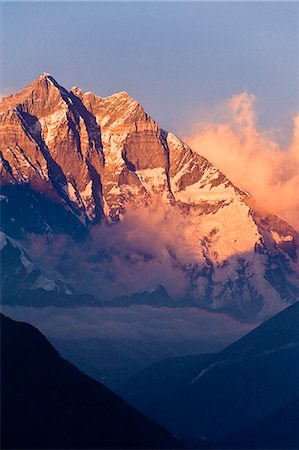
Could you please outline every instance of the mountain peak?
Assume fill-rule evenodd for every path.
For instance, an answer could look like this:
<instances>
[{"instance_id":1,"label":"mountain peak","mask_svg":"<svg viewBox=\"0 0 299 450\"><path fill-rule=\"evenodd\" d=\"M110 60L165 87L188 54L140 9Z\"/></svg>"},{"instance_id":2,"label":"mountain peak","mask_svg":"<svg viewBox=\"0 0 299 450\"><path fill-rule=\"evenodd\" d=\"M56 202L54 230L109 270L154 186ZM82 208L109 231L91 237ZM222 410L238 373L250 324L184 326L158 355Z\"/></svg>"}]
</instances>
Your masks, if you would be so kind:
<instances>
[{"instance_id":1,"label":"mountain peak","mask_svg":"<svg viewBox=\"0 0 299 450\"><path fill-rule=\"evenodd\" d=\"M116 101L122 101L127 103L139 105L138 101L136 100L125 91L121 91L102 98L103 100Z\"/></svg>"},{"instance_id":2,"label":"mountain peak","mask_svg":"<svg viewBox=\"0 0 299 450\"><path fill-rule=\"evenodd\" d=\"M53 78L51 74L47 72L43 72L39 77L36 78L38 79L49 78L49 77Z\"/></svg>"},{"instance_id":3,"label":"mountain peak","mask_svg":"<svg viewBox=\"0 0 299 450\"><path fill-rule=\"evenodd\" d=\"M47 72L44 72L38 76L21 91L19 92L22 92L36 89L39 85L46 83L47 84L50 82L55 85L58 85L57 81L54 78L51 74Z\"/></svg>"},{"instance_id":4,"label":"mountain peak","mask_svg":"<svg viewBox=\"0 0 299 450\"><path fill-rule=\"evenodd\" d=\"M133 99L126 91L122 91L115 93L110 96L111 98L112 96L119 97L124 97L128 98Z\"/></svg>"},{"instance_id":5,"label":"mountain peak","mask_svg":"<svg viewBox=\"0 0 299 450\"><path fill-rule=\"evenodd\" d=\"M10 108L16 108L20 105L27 103L26 110L29 105L34 108L38 105L36 103L41 100L44 101L49 95L53 98L59 96L67 92L63 87L59 85L55 79L48 73L44 72L31 82L25 88L18 92L2 99L0 102L0 112L4 112Z\"/></svg>"},{"instance_id":6,"label":"mountain peak","mask_svg":"<svg viewBox=\"0 0 299 450\"><path fill-rule=\"evenodd\" d=\"M71 93L72 91L75 95L79 96L81 96L85 93L84 92L82 89L77 86L73 86L70 91Z\"/></svg>"}]
</instances>

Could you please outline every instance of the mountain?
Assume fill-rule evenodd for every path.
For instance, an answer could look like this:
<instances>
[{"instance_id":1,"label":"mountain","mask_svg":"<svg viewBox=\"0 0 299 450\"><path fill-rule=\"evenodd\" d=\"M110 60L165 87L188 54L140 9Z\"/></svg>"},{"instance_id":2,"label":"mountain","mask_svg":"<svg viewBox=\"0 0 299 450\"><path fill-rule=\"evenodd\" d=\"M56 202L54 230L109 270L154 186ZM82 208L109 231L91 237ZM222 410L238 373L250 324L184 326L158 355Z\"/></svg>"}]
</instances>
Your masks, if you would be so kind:
<instances>
[{"instance_id":1,"label":"mountain","mask_svg":"<svg viewBox=\"0 0 299 450\"><path fill-rule=\"evenodd\" d=\"M1 289L1 301L5 304L42 307L50 305L64 307L88 305L92 306L100 304L91 295L79 293L66 283L63 278L56 273L53 273L40 265L33 260L26 249L17 241L9 237L0 231L1 264L0 267Z\"/></svg>"},{"instance_id":2,"label":"mountain","mask_svg":"<svg viewBox=\"0 0 299 450\"><path fill-rule=\"evenodd\" d=\"M44 244L47 249L49 236L65 235L75 242L85 242L87 249L83 250L80 259L91 273L98 270L100 275L82 285L86 268L80 269L79 276L72 276L74 267L65 267L65 258L57 261L48 269L55 271L78 291L99 297L102 302L163 286L176 303L187 303L209 309L227 312L245 321L260 313L266 317L299 297L298 257L299 236L293 228L275 216L268 216L254 209L251 197L230 182L218 169L172 134L165 131L143 110L142 106L125 92L102 98L76 87L69 91L60 85L51 75L44 73L21 91L0 101L0 158L2 229L10 237L23 242L33 235L44 236ZM103 226L114 227L113 238L119 237L113 248L117 254L105 253L105 245L89 237L103 232ZM136 278L127 276L116 289L115 277L123 270L117 266L119 258L123 264L131 266ZM152 278L140 286L143 273L153 272ZM68 262L78 258L70 243ZM133 213L135 229L127 231ZM154 252L150 242L157 240ZM96 245L96 254L89 255ZM169 298L165 296L165 304L169 305ZM116 268L110 264L117 259ZM155 267L163 265L163 270ZM52 251L45 249L47 255Z\"/></svg>"},{"instance_id":3,"label":"mountain","mask_svg":"<svg viewBox=\"0 0 299 450\"><path fill-rule=\"evenodd\" d=\"M205 438L218 448L298 448L299 392L299 303L297 302L264 323L239 340L217 354L172 358L153 364L129 379L119 387L118 392L129 402L165 426L171 431L182 438L195 439Z\"/></svg>"},{"instance_id":4,"label":"mountain","mask_svg":"<svg viewBox=\"0 0 299 450\"><path fill-rule=\"evenodd\" d=\"M1 314L1 394L1 448L38 448L42 449L63 448L180 448L179 444L168 432L132 407L111 391L98 382L81 372L74 366L62 358L41 333L29 324L14 321Z\"/></svg>"},{"instance_id":5,"label":"mountain","mask_svg":"<svg viewBox=\"0 0 299 450\"><path fill-rule=\"evenodd\" d=\"M266 448L271 449L275 448L286 449L299 449L299 429L298 425L299 419L298 407L299 401L298 397L289 401L267 416L257 420L251 427L225 439L217 444L218 448L237 449L241 449Z\"/></svg>"},{"instance_id":6,"label":"mountain","mask_svg":"<svg viewBox=\"0 0 299 450\"><path fill-rule=\"evenodd\" d=\"M165 342L160 339L141 339L134 341L124 338L120 339L98 338L82 338L72 337L72 339L51 338L51 342L63 357L75 365L81 370L95 379L101 382L114 391L118 388L120 384L138 372L151 364L164 358L181 356L192 352L197 355L199 346L197 340L191 341L180 340L180 342ZM168 384L169 380L167 376Z\"/></svg>"},{"instance_id":7,"label":"mountain","mask_svg":"<svg viewBox=\"0 0 299 450\"><path fill-rule=\"evenodd\" d=\"M62 281L58 282L55 278L35 265L26 251L17 241L0 232L1 262L1 279L3 292L10 292L11 296L16 294L19 285L22 285L26 291L42 288L46 291L54 291L57 293L62 292L71 295L73 292L64 285Z\"/></svg>"},{"instance_id":8,"label":"mountain","mask_svg":"<svg viewBox=\"0 0 299 450\"><path fill-rule=\"evenodd\" d=\"M152 289L150 292L146 291L132 294L131 296L124 296L116 298L108 304L114 306L128 306L136 304L150 305L154 307L164 306L168 306L170 307L175 306L173 299L169 295L163 286L159 286L155 289Z\"/></svg>"}]
</instances>

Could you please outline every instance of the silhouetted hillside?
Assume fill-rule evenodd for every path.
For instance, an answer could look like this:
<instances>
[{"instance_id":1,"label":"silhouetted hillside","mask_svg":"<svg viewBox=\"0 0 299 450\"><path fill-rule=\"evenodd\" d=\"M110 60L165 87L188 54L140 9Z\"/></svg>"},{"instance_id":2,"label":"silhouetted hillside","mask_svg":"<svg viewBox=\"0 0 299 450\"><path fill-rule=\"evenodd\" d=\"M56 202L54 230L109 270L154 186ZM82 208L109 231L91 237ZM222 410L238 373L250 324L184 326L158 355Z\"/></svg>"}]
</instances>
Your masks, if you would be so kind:
<instances>
[{"instance_id":1,"label":"silhouetted hillside","mask_svg":"<svg viewBox=\"0 0 299 450\"><path fill-rule=\"evenodd\" d=\"M68 448L180 448L178 442L165 430L132 407L101 384L81 372L73 365L61 358L59 354L36 328L28 324L14 321L1 314L1 344L2 348L1 385L2 398L1 403L1 448L37 448L43 449Z\"/></svg>"}]
</instances>

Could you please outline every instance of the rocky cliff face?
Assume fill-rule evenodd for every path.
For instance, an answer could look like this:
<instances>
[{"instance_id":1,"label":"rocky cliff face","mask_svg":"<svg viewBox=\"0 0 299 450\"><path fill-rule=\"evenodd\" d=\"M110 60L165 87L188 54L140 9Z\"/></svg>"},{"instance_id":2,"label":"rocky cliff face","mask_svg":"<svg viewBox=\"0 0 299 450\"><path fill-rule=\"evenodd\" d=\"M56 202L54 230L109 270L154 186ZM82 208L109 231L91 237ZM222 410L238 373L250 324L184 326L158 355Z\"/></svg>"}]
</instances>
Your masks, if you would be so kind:
<instances>
[{"instance_id":1,"label":"rocky cliff face","mask_svg":"<svg viewBox=\"0 0 299 450\"><path fill-rule=\"evenodd\" d=\"M233 186L223 175L203 158L193 152L172 135L160 129L157 123L147 115L139 104L124 92L105 98L97 97L91 93L84 93L76 87L70 93L61 87L50 75L44 74L19 93L2 100L0 107L1 117L1 174L3 183L27 183L35 190L45 191L48 196L65 204L86 223L98 221L103 215L110 220L117 221L129 202L139 203L148 202L153 194L158 194L166 201L182 205L196 204L202 212L214 211L219 201L226 202L244 195Z\"/></svg>"},{"instance_id":2,"label":"rocky cliff face","mask_svg":"<svg viewBox=\"0 0 299 450\"><path fill-rule=\"evenodd\" d=\"M74 87L70 92L61 86L48 74L43 74L22 91L0 101L0 141L2 200L5 232L25 238L27 233L66 233L73 236L99 223L117 223L123 220L129 208L147 207L155 209L156 203L175 213L185 251L179 253L168 248L161 249L184 274L188 285L186 296L197 304L214 309L249 312L258 312L267 304L271 310L271 305L296 300L299 292L297 265L298 236L294 230L278 218L265 217L255 212L250 206L250 197L235 186L216 168L204 158L194 152L172 134L165 131L125 92L102 98ZM18 214L17 199L21 196L24 209L31 210L32 220Z\"/></svg>"}]
</instances>

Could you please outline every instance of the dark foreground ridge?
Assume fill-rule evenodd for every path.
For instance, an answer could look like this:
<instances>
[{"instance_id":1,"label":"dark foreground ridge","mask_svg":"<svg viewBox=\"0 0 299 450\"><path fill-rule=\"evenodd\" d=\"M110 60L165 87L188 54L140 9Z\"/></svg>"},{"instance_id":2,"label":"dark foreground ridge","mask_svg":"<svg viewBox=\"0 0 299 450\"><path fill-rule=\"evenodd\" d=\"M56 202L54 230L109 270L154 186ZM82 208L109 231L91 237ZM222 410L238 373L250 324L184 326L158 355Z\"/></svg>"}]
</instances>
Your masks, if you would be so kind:
<instances>
[{"instance_id":1,"label":"dark foreground ridge","mask_svg":"<svg viewBox=\"0 0 299 450\"><path fill-rule=\"evenodd\" d=\"M98 448L117 449L159 449L182 448L178 442L163 428L129 405L106 387L81 372L74 366L62 358L43 335L35 328L27 323L17 322L1 314L1 352L2 356L1 373L1 448L6 449L84 449Z\"/></svg>"}]
</instances>

